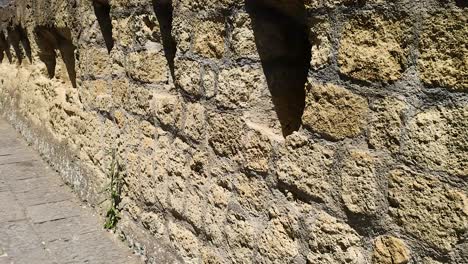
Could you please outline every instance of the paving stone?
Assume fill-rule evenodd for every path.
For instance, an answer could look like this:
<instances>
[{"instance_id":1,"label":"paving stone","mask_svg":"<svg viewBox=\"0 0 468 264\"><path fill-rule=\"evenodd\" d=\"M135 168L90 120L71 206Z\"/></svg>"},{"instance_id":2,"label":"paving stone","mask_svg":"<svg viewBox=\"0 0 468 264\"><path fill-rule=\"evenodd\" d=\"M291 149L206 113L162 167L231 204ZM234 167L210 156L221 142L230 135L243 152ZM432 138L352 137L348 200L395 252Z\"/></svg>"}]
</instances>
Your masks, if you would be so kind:
<instances>
[{"instance_id":1,"label":"paving stone","mask_svg":"<svg viewBox=\"0 0 468 264\"><path fill-rule=\"evenodd\" d=\"M0 166L2 165L26 161L36 160L39 158L37 154L31 152L24 148L24 146L17 146L3 147L3 144L1 148L0 146Z\"/></svg>"},{"instance_id":2,"label":"paving stone","mask_svg":"<svg viewBox=\"0 0 468 264\"><path fill-rule=\"evenodd\" d=\"M125 263L126 257L123 258L119 252L113 250L114 246L112 240L104 240L92 233L89 233L73 237L70 239L66 239L56 240L46 244L46 248L53 252L57 258L63 263L109 263L109 259L114 260L110 263Z\"/></svg>"},{"instance_id":3,"label":"paving stone","mask_svg":"<svg viewBox=\"0 0 468 264\"><path fill-rule=\"evenodd\" d=\"M46 203L55 203L70 200L74 197L69 191L65 190L59 189L53 192L50 191L50 187L45 186L41 186L35 189L23 192L19 192L15 194L17 198L23 205L28 206L38 205Z\"/></svg>"},{"instance_id":4,"label":"paving stone","mask_svg":"<svg viewBox=\"0 0 468 264\"><path fill-rule=\"evenodd\" d=\"M33 223L40 223L44 222L51 221L73 217L80 216L80 211L78 207L74 206L74 203L70 201L61 201L63 202L50 203L46 203L28 207L26 210L26 213Z\"/></svg>"},{"instance_id":5,"label":"paving stone","mask_svg":"<svg viewBox=\"0 0 468 264\"><path fill-rule=\"evenodd\" d=\"M16 162L11 164L7 164L0 166L0 178L4 178L8 181L28 179L33 178L50 177L54 177L57 181L61 181L56 176L52 170L43 167L44 163L42 161L34 160L30 161Z\"/></svg>"},{"instance_id":6,"label":"paving stone","mask_svg":"<svg viewBox=\"0 0 468 264\"><path fill-rule=\"evenodd\" d=\"M23 220L19 221L5 223L1 225L0 230L1 237L0 238L0 247L4 248L4 249L8 256L12 257L15 256L20 256L36 250L42 248L42 244L40 239L35 233L28 220Z\"/></svg>"},{"instance_id":7,"label":"paving stone","mask_svg":"<svg viewBox=\"0 0 468 264\"><path fill-rule=\"evenodd\" d=\"M103 263L140 263L127 247L113 236L102 228L103 222L88 208L84 208L71 191L61 180L60 176L53 171L23 142L19 138L18 134L6 123L0 118L0 264L30 264Z\"/></svg>"},{"instance_id":8,"label":"paving stone","mask_svg":"<svg viewBox=\"0 0 468 264\"><path fill-rule=\"evenodd\" d=\"M21 220L26 218L26 216L23 209L20 205L15 199L12 193L10 192L0 192L0 223L14 221Z\"/></svg>"},{"instance_id":9,"label":"paving stone","mask_svg":"<svg viewBox=\"0 0 468 264\"><path fill-rule=\"evenodd\" d=\"M58 240L70 240L74 239L79 238L87 234L100 231L101 225L98 221L94 221L87 219L89 221L83 221L82 217L72 217L69 218L46 222L42 223L34 224L34 228L43 241L48 242L52 242Z\"/></svg>"}]
</instances>

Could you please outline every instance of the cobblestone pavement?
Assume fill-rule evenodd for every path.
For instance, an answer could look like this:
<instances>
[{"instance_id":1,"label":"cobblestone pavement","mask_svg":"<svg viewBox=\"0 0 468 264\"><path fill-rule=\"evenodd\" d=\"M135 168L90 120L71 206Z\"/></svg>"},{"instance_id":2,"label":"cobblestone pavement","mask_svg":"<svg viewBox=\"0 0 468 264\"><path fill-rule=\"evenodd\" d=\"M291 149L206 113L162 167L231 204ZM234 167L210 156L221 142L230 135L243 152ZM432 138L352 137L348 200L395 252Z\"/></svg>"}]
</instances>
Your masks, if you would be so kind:
<instances>
[{"instance_id":1,"label":"cobblestone pavement","mask_svg":"<svg viewBox=\"0 0 468 264\"><path fill-rule=\"evenodd\" d=\"M0 264L85 263L139 263L136 258L124 244L102 228L102 221L93 212L90 208L86 208L71 192L70 188L65 186L58 175L49 168L34 151L30 149L8 123L0 118Z\"/></svg>"}]
</instances>

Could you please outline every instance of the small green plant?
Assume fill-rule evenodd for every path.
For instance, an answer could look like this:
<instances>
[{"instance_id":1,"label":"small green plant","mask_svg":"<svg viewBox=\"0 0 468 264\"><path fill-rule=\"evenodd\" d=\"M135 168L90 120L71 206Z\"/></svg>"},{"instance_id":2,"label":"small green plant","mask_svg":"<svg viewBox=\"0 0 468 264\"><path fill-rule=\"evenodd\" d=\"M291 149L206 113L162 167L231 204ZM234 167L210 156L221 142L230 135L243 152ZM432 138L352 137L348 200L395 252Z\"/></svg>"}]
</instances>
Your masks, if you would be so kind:
<instances>
[{"instance_id":1,"label":"small green plant","mask_svg":"<svg viewBox=\"0 0 468 264\"><path fill-rule=\"evenodd\" d=\"M121 199L122 189L125 183L124 178L124 167L120 163L117 157L115 149L111 151L112 159L108 174L108 176L110 179L110 183L106 190L109 192L111 205L106 214L106 221L103 228L110 229L114 229L120 219L120 210L119 206Z\"/></svg>"}]
</instances>

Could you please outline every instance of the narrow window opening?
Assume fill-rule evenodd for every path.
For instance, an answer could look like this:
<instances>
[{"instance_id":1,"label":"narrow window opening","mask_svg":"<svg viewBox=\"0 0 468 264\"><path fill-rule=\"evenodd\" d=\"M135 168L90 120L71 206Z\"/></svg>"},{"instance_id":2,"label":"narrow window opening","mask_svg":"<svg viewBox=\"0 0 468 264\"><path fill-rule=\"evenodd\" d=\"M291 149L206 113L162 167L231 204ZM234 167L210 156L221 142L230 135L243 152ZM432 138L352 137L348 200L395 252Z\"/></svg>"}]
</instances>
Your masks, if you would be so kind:
<instances>
[{"instance_id":1,"label":"narrow window opening","mask_svg":"<svg viewBox=\"0 0 468 264\"><path fill-rule=\"evenodd\" d=\"M96 17L101 30L102 35L107 49L109 53L110 53L114 46L114 41L112 33L113 28L112 25L112 21L110 16L110 12L111 8L109 4L108 0L93 0L93 6Z\"/></svg>"},{"instance_id":2,"label":"narrow window opening","mask_svg":"<svg viewBox=\"0 0 468 264\"><path fill-rule=\"evenodd\" d=\"M47 68L49 78L53 78L55 76L55 72L57 51L59 52L65 65L70 80L73 87L76 87L76 78L75 63L74 50L77 48L72 44L71 31L67 28L56 28L40 26L35 28L35 35L39 50L39 59L44 62Z\"/></svg>"},{"instance_id":3,"label":"narrow window opening","mask_svg":"<svg viewBox=\"0 0 468 264\"><path fill-rule=\"evenodd\" d=\"M264 73L267 80L267 84L272 96L272 100L279 120L282 128L283 135L286 136L291 134L299 129L302 123L302 117L305 106L305 85L310 66L311 52L311 45L308 39L308 32L305 8L302 1L292 1L285 10L274 5L279 1L265 0L261 1L255 0L246 0L246 9L251 18L255 39L256 45L261 61Z\"/></svg>"},{"instance_id":4,"label":"narrow window opening","mask_svg":"<svg viewBox=\"0 0 468 264\"><path fill-rule=\"evenodd\" d=\"M172 34L173 11L173 7L172 0L152 0L153 8L159 24L166 59L170 68L171 74L174 80L174 61L177 49L177 44Z\"/></svg>"}]
</instances>

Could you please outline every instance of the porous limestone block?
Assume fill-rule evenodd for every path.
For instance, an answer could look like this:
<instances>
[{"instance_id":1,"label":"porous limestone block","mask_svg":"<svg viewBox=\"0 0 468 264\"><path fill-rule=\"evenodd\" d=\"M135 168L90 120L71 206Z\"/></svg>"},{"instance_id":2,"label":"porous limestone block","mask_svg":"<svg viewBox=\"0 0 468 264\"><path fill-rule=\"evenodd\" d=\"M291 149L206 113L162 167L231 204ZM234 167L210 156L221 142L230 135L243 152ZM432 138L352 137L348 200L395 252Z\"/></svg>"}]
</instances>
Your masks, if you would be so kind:
<instances>
[{"instance_id":1,"label":"porous limestone block","mask_svg":"<svg viewBox=\"0 0 468 264\"><path fill-rule=\"evenodd\" d=\"M436 171L443 171L463 177L468 177L468 156L466 150L468 143L468 113L468 106L466 105L451 107L431 107L424 109L419 112L410 120L403 137L402 152L407 159L418 165Z\"/></svg>"},{"instance_id":2,"label":"porous limestone block","mask_svg":"<svg viewBox=\"0 0 468 264\"><path fill-rule=\"evenodd\" d=\"M266 89L266 81L263 73L261 69L255 67L245 66L243 67L238 67L225 69L221 70L219 75L217 95L216 94L215 100L219 107L229 109L246 108L249 106L254 106L253 101L261 96L262 88Z\"/></svg>"},{"instance_id":3,"label":"porous limestone block","mask_svg":"<svg viewBox=\"0 0 468 264\"><path fill-rule=\"evenodd\" d=\"M83 76L87 76L102 77L111 76L112 72L112 59L109 55L106 48L100 48L90 47L80 51L80 60L78 65L80 68Z\"/></svg>"},{"instance_id":4,"label":"porous limestone block","mask_svg":"<svg viewBox=\"0 0 468 264\"><path fill-rule=\"evenodd\" d=\"M359 0L305 0L304 2L305 6L308 11L310 10L314 11L315 10L324 8L328 9L332 9L341 6L347 6L354 5L359 3ZM276 0L279 1L281 0Z\"/></svg>"},{"instance_id":5,"label":"porous limestone block","mask_svg":"<svg viewBox=\"0 0 468 264\"><path fill-rule=\"evenodd\" d=\"M468 34L468 10L464 9L460 10L445 10L432 12L424 16L422 30L419 43L420 55L418 62L418 67L421 79L425 84L431 87L441 87L446 88L451 91L468 91L468 48L466 44L466 37Z\"/></svg>"},{"instance_id":6,"label":"porous limestone block","mask_svg":"<svg viewBox=\"0 0 468 264\"><path fill-rule=\"evenodd\" d=\"M411 252L406 245L401 239L391 236L379 236L374 242L374 246L372 260L372 264L405 264L409 262L410 258L410 254Z\"/></svg>"},{"instance_id":7,"label":"porous limestone block","mask_svg":"<svg viewBox=\"0 0 468 264\"><path fill-rule=\"evenodd\" d=\"M349 151L349 155L345 158L343 166L340 168L341 174L341 197L347 209L351 212L356 214L375 215L379 213L383 207L385 199L383 195L383 191L379 188L378 179L376 173L376 168L377 159L364 150L353 149Z\"/></svg>"},{"instance_id":8,"label":"porous limestone block","mask_svg":"<svg viewBox=\"0 0 468 264\"><path fill-rule=\"evenodd\" d=\"M332 51L333 53L332 38L332 25L327 17L310 17L308 20L308 24L310 28L309 33L309 41L311 44L311 60L310 65L312 69L317 70L322 68L328 65L333 56Z\"/></svg>"},{"instance_id":9,"label":"porous limestone block","mask_svg":"<svg viewBox=\"0 0 468 264\"><path fill-rule=\"evenodd\" d=\"M468 227L468 200L465 192L456 189L440 181L432 176L416 173L404 168L399 168L390 172L388 176L388 197L390 208L390 215L395 219L396 223L402 226L407 232L420 239L428 243L433 247L442 251L447 252L453 249L460 239L459 235L467 231Z\"/></svg>"},{"instance_id":10,"label":"porous limestone block","mask_svg":"<svg viewBox=\"0 0 468 264\"><path fill-rule=\"evenodd\" d=\"M369 123L368 138L369 144L373 147L379 149L386 149L393 153L397 152L399 150L401 142L401 137L403 126L403 119L405 111L407 108L405 102L393 97L388 97L386 98L378 100L371 105L372 112Z\"/></svg>"},{"instance_id":11,"label":"porous limestone block","mask_svg":"<svg viewBox=\"0 0 468 264\"><path fill-rule=\"evenodd\" d=\"M112 104L112 99L110 86L110 82L102 79L98 79L94 80L84 81L79 91L82 102L88 107L92 109L97 109L105 111L109 111Z\"/></svg>"},{"instance_id":12,"label":"porous limestone block","mask_svg":"<svg viewBox=\"0 0 468 264\"><path fill-rule=\"evenodd\" d=\"M162 49L163 43L163 38L161 34L160 25L158 20L154 14L147 14L133 15L134 14L128 16L116 18L112 21L112 33L115 39L115 43L124 48L131 48L137 46L142 46L148 49L156 49L154 48Z\"/></svg>"},{"instance_id":13,"label":"porous limestone block","mask_svg":"<svg viewBox=\"0 0 468 264\"><path fill-rule=\"evenodd\" d=\"M333 140L341 140L348 137L352 138L357 136L361 133L367 122L366 117L368 110L368 104L366 99L349 91L342 87L331 84L321 84L308 82L306 89L306 103L302 120L303 124L306 128L311 130Z\"/></svg>"},{"instance_id":14,"label":"porous limestone block","mask_svg":"<svg viewBox=\"0 0 468 264\"><path fill-rule=\"evenodd\" d=\"M201 97L203 94L201 83L201 70L200 63L196 61L183 59L175 59L175 82L177 85L179 87L188 94L194 97Z\"/></svg>"},{"instance_id":15,"label":"porous limestone block","mask_svg":"<svg viewBox=\"0 0 468 264\"><path fill-rule=\"evenodd\" d=\"M243 2L242 0L191 0L193 1L187 0L175 0L174 3L176 8L182 12L194 12L211 11L220 12L228 10L231 7L242 6Z\"/></svg>"},{"instance_id":16,"label":"porous limestone block","mask_svg":"<svg viewBox=\"0 0 468 264\"><path fill-rule=\"evenodd\" d=\"M198 103L191 104L187 104L186 109L186 117L184 129L184 133L191 139L199 142L203 140L206 133L206 123L207 125L206 116L206 111L204 106Z\"/></svg>"},{"instance_id":17,"label":"porous limestone block","mask_svg":"<svg viewBox=\"0 0 468 264\"><path fill-rule=\"evenodd\" d=\"M193 52L198 55L208 58L219 59L223 57L225 50L225 42L224 44L225 34L226 34L224 21L217 21L203 20L195 22L195 26L192 30L194 35L193 46Z\"/></svg>"},{"instance_id":18,"label":"porous limestone block","mask_svg":"<svg viewBox=\"0 0 468 264\"><path fill-rule=\"evenodd\" d=\"M307 260L309 264L316 263L330 264L333 263L345 263L362 264L367 263L365 256L366 253L358 233L348 225L324 212L317 212L311 217L306 220L306 233L308 237L308 245L311 251L307 256Z\"/></svg>"},{"instance_id":19,"label":"porous limestone block","mask_svg":"<svg viewBox=\"0 0 468 264\"><path fill-rule=\"evenodd\" d=\"M231 44L235 58L254 58L258 59L258 54L255 41L255 38L252 26L252 21L249 15L245 13L236 13L233 18L233 29L231 35Z\"/></svg>"},{"instance_id":20,"label":"porous limestone block","mask_svg":"<svg viewBox=\"0 0 468 264\"><path fill-rule=\"evenodd\" d=\"M202 244L193 232L188 229L182 225L171 220L168 224L169 237L172 245L182 256L184 260L184 262L189 263L200 263L200 251L202 247Z\"/></svg>"},{"instance_id":21,"label":"porous limestone block","mask_svg":"<svg viewBox=\"0 0 468 264\"><path fill-rule=\"evenodd\" d=\"M113 104L114 107L119 107L133 114L136 114L142 116L146 116L151 114L151 101L153 97L153 92L148 88L144 86L130 83L128 79L122 78L116 78L109 82L111 83Z\"/></svg>"},{"instance_id":22,"label":"porous limestone block","mask_svg":"<svg viewBox=\"0 0 468 264\"><path fill-rule=\"evenodd\" d=\"M170 78L169 67L165 56L162 50L156 50L154 51L149 51L133 52L129 53L124 65L127 73L132 79L144 83L167 83Z\"/></svg>"},{"instance_id":23,"label":"porous limestone block","mask_svg":"<svg viewBox=\"0 0 468 264\"><path fill-rule=\"evenodd\" d=\"M268 263L291 263L298 254L300 249L298 243L288 234L287 229L282 222L278 219L272 219L268 224L266 228L263 233L259 236L258 246L260 254L264 256L269 260Z\"/></svg>"},{"instance_id":24,"label":"porous limestone block","mask_svg":"<svg viewBox=\"0 0 468 264\"><path fill-rule=\"evenodd\" d=\"M210 135L208 140L215 153L221 156L233 157L238 153L241 148L241 139L243 131L244 125L243 121L237 116L233 114L223 114L221 115L213 113L209 117L209 124L210 126L209 131Z\"/></svg>"},{"instance_id":25,"label":"porous limestone block","mask_svg":"<svg viewBox=\"0 0 468 264\"><path fill-rule=\"evenodd\" d=\"M249 177L241 173L239 173L236 177L233 183L235 192L237 193L237 200L243 209L251 213L252 215L259 216L265 215L271 206L274 202L273 195L265 181L261 179L257 179L253 177Z\"/></svg>"},{"instance_id":26,"label":"porous limestone block","mask_svg":"<svg viewBox=\"0 0 468 264\"><path fill-rule=\"evenodd\" d=\"M152 108L153 106L155 116L162 126L166 126L178 130L183 128L183 124L185 112L185 104L180 96L173 95L169 94L161 94L157 94L153 97Z\"/></svg>"},{"instance_id":27,"label":"porous limestone block","mask_svg":"<svg viewBox=\"0 0 468 264\"><path fill-rule=\"evenodd\" d=\"M272 155L272 146L270 141L268 137L256 131L249 131L245 136L243 140L244 144L243 143L242 156L242 161L243 167L249 171L265 174L269 171L270 159Z\"/></svg>"},{"instance_id":28,"label":"porous limestone block","mask_svg":"<svg viewBox=\"0 0 468 264\"><path fill-rule=\"evenodd\" d=\"M341 33L340 43L338 55L338 63L342 74L355 79L372 82L377 81L389 82L399 80L407 66L408 44L411 34L409 26L411 23L406 19L393 20L376 13L364 13L350 19L344 26Z\"/></svg>"},{"instance_id":29,"label":"porous limestone block","mask_svg":"<svg viewBox=\"0 0 468 264\"><path fill-rule=\"evenodd\" d=\"M309 142L308 139L298 133L294 133L286 138L285 146L279 150L277 165L275 169L280 185L303 198L309 200L314 200L325 201L329 200L330 192L333 187L333 183L329 178L329 169L333 162L333 157L334 151L318 143Z\"/></svg>"}]
</instances>

